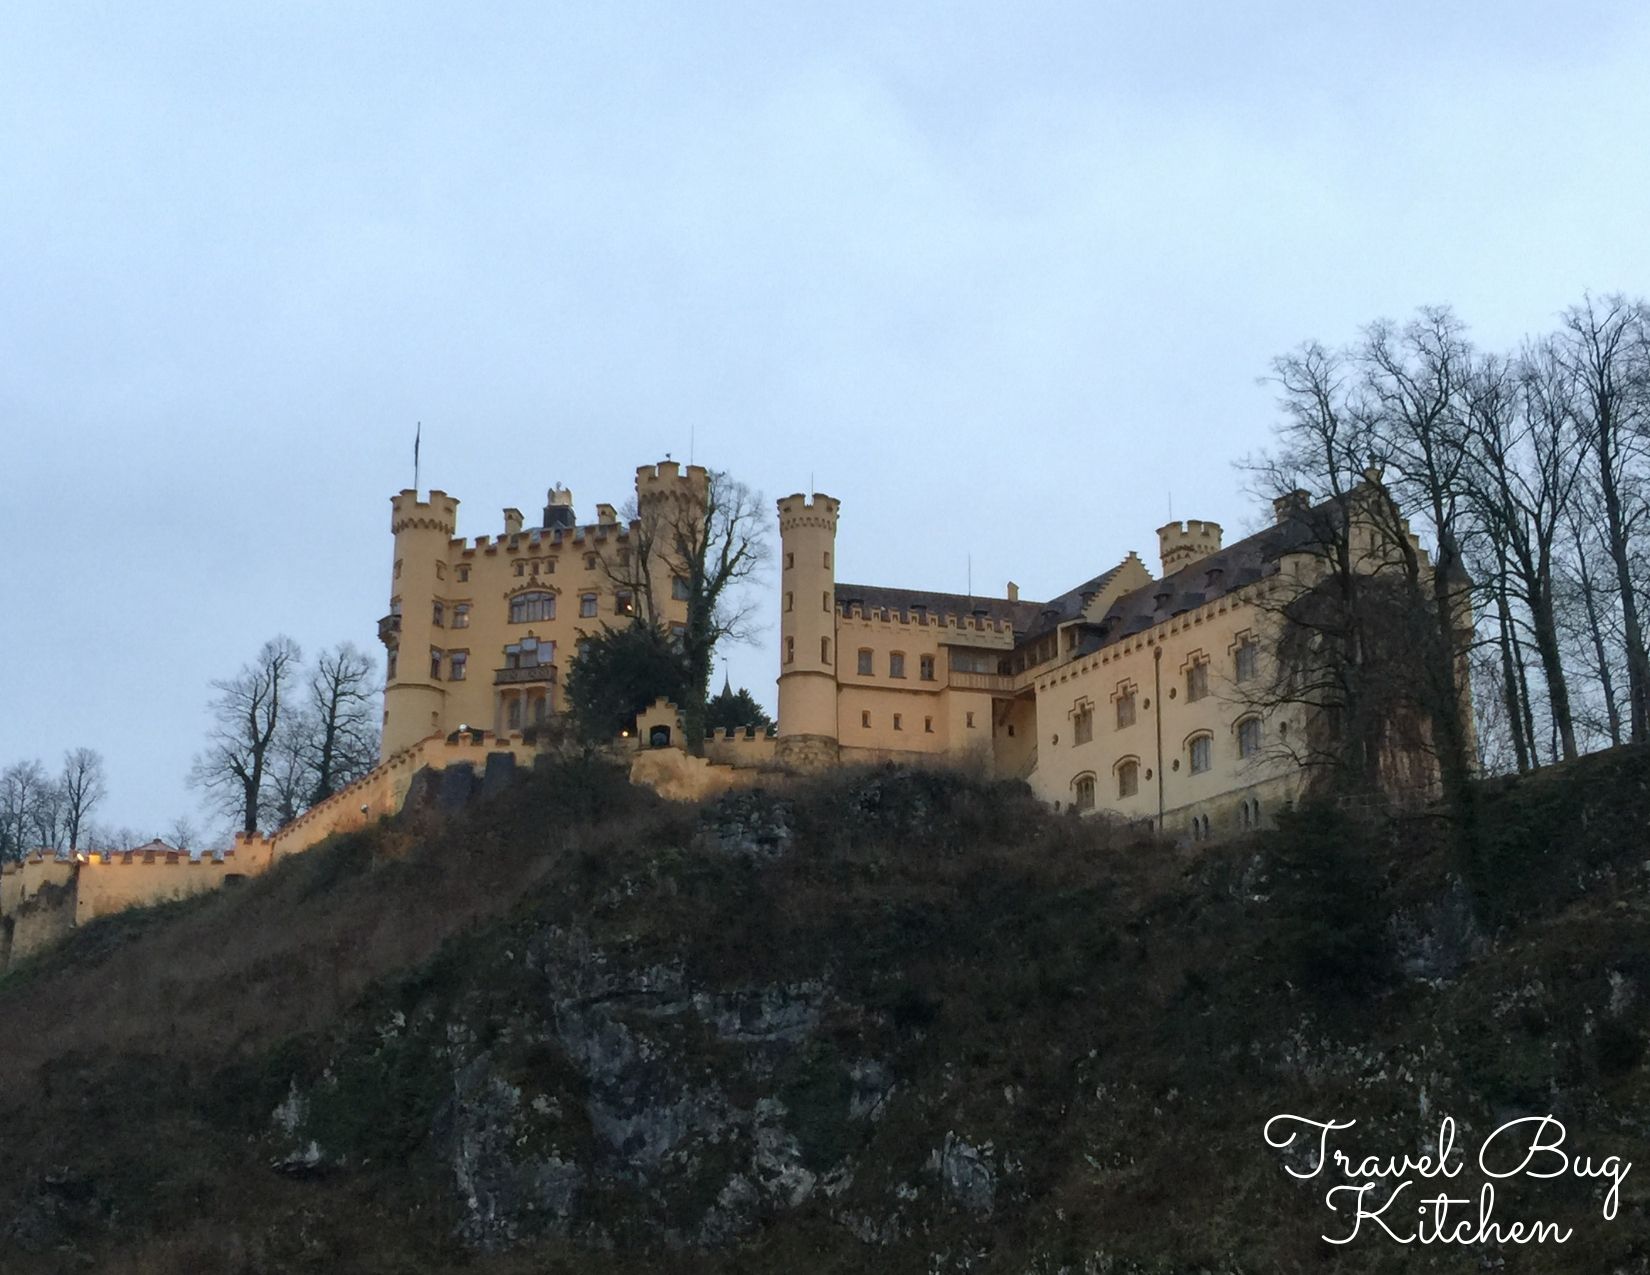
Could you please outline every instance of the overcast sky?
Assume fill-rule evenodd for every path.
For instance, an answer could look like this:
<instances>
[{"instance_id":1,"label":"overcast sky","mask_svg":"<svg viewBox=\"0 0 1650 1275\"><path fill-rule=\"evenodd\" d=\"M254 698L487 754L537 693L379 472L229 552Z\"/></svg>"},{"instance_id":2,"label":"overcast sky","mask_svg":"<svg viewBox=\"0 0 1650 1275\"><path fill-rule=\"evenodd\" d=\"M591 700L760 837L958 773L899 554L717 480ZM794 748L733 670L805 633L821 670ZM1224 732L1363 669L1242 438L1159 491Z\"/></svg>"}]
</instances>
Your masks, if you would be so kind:
<instances>
[{"instance_id":1,"label":"overcast sky","mask_svg":"<svg viewBox=\"0 0 1650 1275\"><path fill-rule=\"evenodd\" d=\"M112 782L99 820L151 834L198 805L183 779L204 732L209 688L280 631L314 650L348 637L374 653L392 565L388 496L410 483L414 421L424 421L423 483L459 496L462 534L497 533L505 504L536 513L551 482L568 483L584 518L629 496L635 466L670 454L734 472L771 499L814 485L843 501L838 556L843 580L961 590L996 592L1014 578L1029 598L1057 594L1136 549L1155 567L1155 530L1170 514L1216 518L1234 538L1258 518L1231 462L1265 444L1274 410L1262 377L1271 358L1309 336L1341 341L1370 319L1450 301L1490 346L1541 330L1585 289L1645 292L1650 261L1650 5L1422 3L718 4L102 4L6 0L0 11L0 512L8 652L0 665L0 764L88 743L105 753ZM763 646L731 652L733 676L772 706L777 665L772 627Z\"/></svg>"}]
</instances>

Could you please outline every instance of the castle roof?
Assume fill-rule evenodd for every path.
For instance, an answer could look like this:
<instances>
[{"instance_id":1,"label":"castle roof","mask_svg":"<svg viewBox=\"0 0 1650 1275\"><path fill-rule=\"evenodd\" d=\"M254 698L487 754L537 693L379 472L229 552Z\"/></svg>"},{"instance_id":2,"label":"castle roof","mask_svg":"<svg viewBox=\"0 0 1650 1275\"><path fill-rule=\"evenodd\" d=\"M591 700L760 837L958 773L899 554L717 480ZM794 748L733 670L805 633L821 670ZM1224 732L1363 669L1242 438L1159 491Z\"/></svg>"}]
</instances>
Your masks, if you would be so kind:
<instances>
[{"instance_id":1,"label":"castle roof","mask_svg":"<svg viewBox=\"0 0 1650 1275\"><path fill-rule=\"evenodd\" d=\"M839 582L835 587L837 606L844 610L858 605L868 612L882 610L902 614L916 613L943 620L947 615L967 620L976 617L1000 623L1011 623L1018 634L1038 613L1043 603L892 587L859 585Z\"/></svg>"}]
</instances>

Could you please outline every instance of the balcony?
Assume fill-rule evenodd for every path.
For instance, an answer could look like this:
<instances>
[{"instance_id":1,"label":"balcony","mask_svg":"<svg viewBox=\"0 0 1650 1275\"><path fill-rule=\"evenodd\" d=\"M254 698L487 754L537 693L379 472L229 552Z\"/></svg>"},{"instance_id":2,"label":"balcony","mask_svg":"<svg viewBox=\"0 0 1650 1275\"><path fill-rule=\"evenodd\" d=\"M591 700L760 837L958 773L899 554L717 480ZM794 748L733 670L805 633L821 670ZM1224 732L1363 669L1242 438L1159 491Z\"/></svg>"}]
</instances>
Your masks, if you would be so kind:
<instances>
[{"instance_id":1,"label":"balcony","mask_svg":"<svg viewBox=\"0 0 1650 1275\"><path fill-rule=\"evenodd\" d=\"M952 669L948 671L948 687L952 689L986 691L996 694L1011 695L1017 691L1021 680L1013 675L967 671Z\"/></svg>"},{"instance_id":2,"label":"balcony","mask_svg":"<svg viewBox=\"0 0 1650 1275\"><path fill-rule=\"evenodd\" d=\"M397 646L396 638L401 630L401 614L393 613L380 619L378 623L378 636L381 642L388 646Z\"/></svg>"},{"instance_id":3,"label":"balcony","mask_svg":"<svg viewBox=\"0 0 1650 1275\"><path fill-rule=\"evenodd\" d=\"M495 685L544 684L553 684L557 681L556 666L545 664L517 667L506 667L495 671Z\"/></svg>"}]
</instances>

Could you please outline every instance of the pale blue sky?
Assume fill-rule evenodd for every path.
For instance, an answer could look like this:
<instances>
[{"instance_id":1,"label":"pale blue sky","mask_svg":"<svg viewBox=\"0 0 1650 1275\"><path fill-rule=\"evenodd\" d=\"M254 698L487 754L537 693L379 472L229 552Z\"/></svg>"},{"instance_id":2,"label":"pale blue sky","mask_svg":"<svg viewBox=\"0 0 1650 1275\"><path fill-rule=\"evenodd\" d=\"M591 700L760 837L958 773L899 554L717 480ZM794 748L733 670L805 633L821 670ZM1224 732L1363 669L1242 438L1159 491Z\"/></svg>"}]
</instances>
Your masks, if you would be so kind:
<instances>
[{"instance_id":1,"label":"pale blue sky","mask_svg":"<svg viewBox=\"0 0 1650 1275\"><path fill-rule=\"evenodd\" d=\"M106 753L112 786L100 819L152 832L197 804L182 779L203 732L208 686L281 630L313 649L349 636L369 650L388 596L388 496L409 482L413 422L424 421L424 481L460 496L463 533L496 532L504 504L536 512L553 480L572 485L583 515L627 496L635 465L672 453L733 470L771 499L815 483L844 502L838 559L845 580L961 590L971 552L975 589L1051 596L1136 549L1149 561L1168 508L1244 531L1257 516L1230 463L1266 441L1272 397L1257 381L1271 357L1311 334L1338 341L1370 318L1452 301L1489 345L1542 329L1585 289L1650 291L1650 8L1641 4L1229 3L923 5L89 4L11 0L0 9L0 510L10 650L0 669L0 764L86 742ZM776 666L770 643L732 653L734 677L771 703Z\"/></svg>"}]
</instances>

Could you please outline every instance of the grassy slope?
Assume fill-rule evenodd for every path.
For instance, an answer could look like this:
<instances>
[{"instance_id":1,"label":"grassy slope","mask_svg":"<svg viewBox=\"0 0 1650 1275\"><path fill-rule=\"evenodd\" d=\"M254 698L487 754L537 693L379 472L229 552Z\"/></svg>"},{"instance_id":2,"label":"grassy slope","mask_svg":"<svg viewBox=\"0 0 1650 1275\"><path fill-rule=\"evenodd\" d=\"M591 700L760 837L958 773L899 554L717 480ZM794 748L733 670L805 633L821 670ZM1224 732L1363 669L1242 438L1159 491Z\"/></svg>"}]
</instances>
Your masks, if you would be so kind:
<instances>
[{"instance_id":1,"label":"grassy slope","mask_svg":"<svg viewBox=\"0 0 1650 1275\"><path fill-rule=\"evenodd\" d=\"M1592 1197L1554 1184L1507 1216L1566 1216L1578 1231L1566 1249L1516 1257L1519 1270L1641 1269L1650 1244L1639 1188L1650 1181L1644 1050L1650 1000L1646 915L1647 762L1641 749L1487 790L1477 860L1450 865L1424 825L1360 830L1324 817L1195 856L1116 840L1102 827L1049 816L1020 792L921 776L841 776L786 803L793 842L776 859L719 850L700 811L665 806L598 773L535 778L460 824L393 827L332 843L235 892L101 922L0 984L7 1090L0 1098L0 1238L5 1270L921 1271L1290 1270L1479 1269L1477 1256L1363 1245L1330 1256L1318 1196L1287 1181L1259 1136L1265 1118L1285 1110L1359 1117L1360 1147L1409 1148L1447 1111L1480 1133L1514 1112L1556 1110L1588 1151L1639 1159L1618 1221L1600 1224ZM670 1252L658 1243L659 1210L692 1213L704 1199L631 1200L611 1190L586 1205L617 1255L550 1243L479 1257L451 1239L461 1211L435 1130L454 1076L439 1033L460 1022L523 1084L578 1096L569 1061L519 1028L554 989L516 957L544 934L577 930L627 971L679 968L694 989L827 984L831 996L818 1029L775 1064L764 1096L709 1043L684 1037L674 1048L745 1101L778 1096L810 1161L854 1166L852 1188L770 1217L751 1239L712 1254ZM273 1173L270 1114L293 1086L325 1076L327 1099L313 1115L349 1166L311 1179ZM937 1189L928 1159L950 1131L990 1150L999 1184L990 1214L964 1210ZM842 1118L844 1060L882 1060L899 1086L876 1124ZM843 1213L898 1220L899 1240L873 1249L847 1233ZM390 1042L380 1029L396 1012L413 1027ZM558 1136L577 1149L588 1134L571 1118Z\"/></svg>"}]
</instances>

